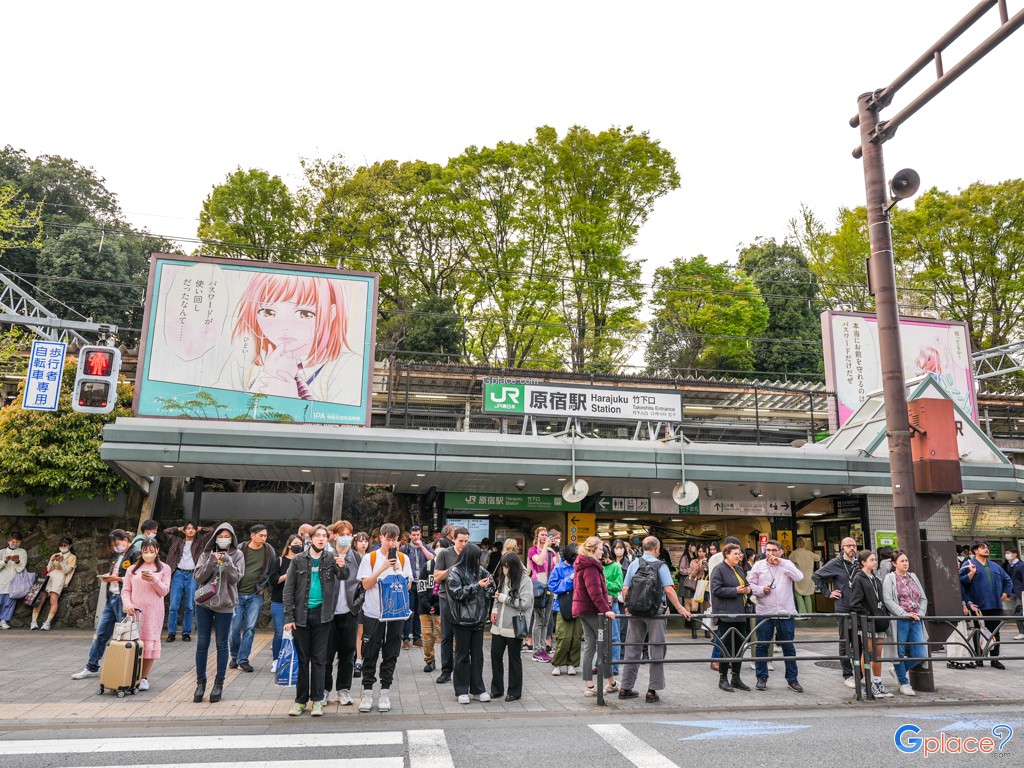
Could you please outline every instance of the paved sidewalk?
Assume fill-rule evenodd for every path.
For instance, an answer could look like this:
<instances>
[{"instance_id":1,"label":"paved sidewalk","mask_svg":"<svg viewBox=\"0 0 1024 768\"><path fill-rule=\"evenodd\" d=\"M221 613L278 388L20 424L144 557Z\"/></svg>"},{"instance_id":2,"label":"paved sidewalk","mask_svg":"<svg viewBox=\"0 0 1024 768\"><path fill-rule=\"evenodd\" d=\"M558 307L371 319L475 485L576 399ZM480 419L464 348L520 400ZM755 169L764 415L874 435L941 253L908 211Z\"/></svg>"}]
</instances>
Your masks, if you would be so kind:
<instances>
[{"instance_id":1,"label":"paved sidewalk","mask_svg":"<svg viewBox=\"0 0 1024 768\"><path fill-rule=\"evenodd\" d=\"M1004 673L987 666L976 670L950 670L940 663L935 666L936 692L875 702L856 702L853 691L843 686L837 662L815 661L813 656L835 654L835 642L798 649L801 683L806 692L797 695L786 688L781 661L770 678L768 692L726 694L717 689L718 675L702 663L667 665L668 686L659 705L649 705L641 698L624 702L610 695L607 708L582 695L584 683L582 676L552 676L550 665L532 662L524 653L524 693L521 701L458 704L451 684L439 685L434 682L438 672L424 674L421 649L402 651L392 692L393 711L387 715L357 713L357 706L341 707L333 700L326 709L327 718L494 716L500 713L551 715L680 712L715 710L739 711L779 706L796 708L845 705L855 708L920 706L930 704L1014 703L1019 699L1014 682L1024 668L1024 661L1008 661ZM74 681L69 676L84 666L92 636L86 632L54 630L46 633L15 630L0 632L0 728L51 723L84 724L91 722L271 719L286 718L295 690L276 686L270 671L270 633L258 633L251 658L255 673L228 670L224 699L217 704L193 703L195 642L163 643L163 655L154 667L148 692L120 699L109 693L99 696L97 678ZM689 634L673 630L668 640L685 642L668 650L671 658L707 658L711 653L706 641L690 641ZM834 628L800 627L798 637L835 638ZM648 671L642 666L636 689L645 691ZM743 678L752 688L756 677L744 664ZM885 664L884 681L891 691L896 688ZM484 676L490 682L489 654ZM215 654L211 648L209 681Z\"/></svg>"}]
</instances>

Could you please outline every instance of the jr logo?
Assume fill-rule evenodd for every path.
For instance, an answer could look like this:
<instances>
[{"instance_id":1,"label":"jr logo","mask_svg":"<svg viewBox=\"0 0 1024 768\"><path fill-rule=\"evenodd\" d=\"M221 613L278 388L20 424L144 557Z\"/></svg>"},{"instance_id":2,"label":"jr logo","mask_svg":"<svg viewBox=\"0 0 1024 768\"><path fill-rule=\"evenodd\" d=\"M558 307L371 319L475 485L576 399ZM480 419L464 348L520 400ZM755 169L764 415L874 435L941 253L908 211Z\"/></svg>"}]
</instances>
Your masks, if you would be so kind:
<instances>
[{"instance_id":1,"label":"jr logo","mask_svg":"<svg viewBox=\"0 0 1024 768\"><path fill-rule=\"evenodd\" d=\"M487 386L487 404L489 410L523 412L523 385L504 385L494 384Z\"/></svg>"}]
</instances>

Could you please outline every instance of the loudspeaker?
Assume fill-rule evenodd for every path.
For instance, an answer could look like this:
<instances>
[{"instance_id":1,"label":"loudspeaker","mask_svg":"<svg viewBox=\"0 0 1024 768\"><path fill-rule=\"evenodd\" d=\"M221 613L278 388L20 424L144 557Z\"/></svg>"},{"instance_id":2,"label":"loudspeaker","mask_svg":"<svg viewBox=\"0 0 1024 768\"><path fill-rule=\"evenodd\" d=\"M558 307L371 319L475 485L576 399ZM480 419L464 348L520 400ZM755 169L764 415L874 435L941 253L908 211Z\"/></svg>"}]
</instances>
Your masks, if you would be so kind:
<instances>
[{"instance_id":1,"label":"loudspeaker","mask_svg":"<svg viewBox=\"0 0 1024 768\"><path fill-rule=\"evenodd\" d=\"M906 199L912 197L919 189L921 180L919 174L911 168L899 170L889 182L890 190L893 197L899 199Z\"/></svg>"}]
</instances>

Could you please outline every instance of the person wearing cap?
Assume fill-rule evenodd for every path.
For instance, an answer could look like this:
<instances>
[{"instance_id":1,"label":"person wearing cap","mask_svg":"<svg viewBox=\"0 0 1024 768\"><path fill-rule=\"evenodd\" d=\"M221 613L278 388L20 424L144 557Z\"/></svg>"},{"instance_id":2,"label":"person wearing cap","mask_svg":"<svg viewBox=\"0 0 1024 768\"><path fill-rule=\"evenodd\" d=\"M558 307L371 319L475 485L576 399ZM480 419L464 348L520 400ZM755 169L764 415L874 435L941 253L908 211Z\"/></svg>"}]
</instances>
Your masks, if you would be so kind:
<instances>
[{"instance_id":1,"label":"person wearing cap","mask_svg":"<svg viewBox=\"0 0 1024 768\"><path fill-rule=\"evenodd\" d=\"M434 553L422 539L422 527L415 523L409 530L409 542L400 546L399 551L406 555L409 560L412 574L419 575L424 564L428 561L434 559ZM412 612L409 619L404 623L402 648L407 651L410 647L410 643L418 647L422 647L422 631L419 618L418 603L418 593L415 589L410 592L410 605Z\"/></svg>"}]
</instances>

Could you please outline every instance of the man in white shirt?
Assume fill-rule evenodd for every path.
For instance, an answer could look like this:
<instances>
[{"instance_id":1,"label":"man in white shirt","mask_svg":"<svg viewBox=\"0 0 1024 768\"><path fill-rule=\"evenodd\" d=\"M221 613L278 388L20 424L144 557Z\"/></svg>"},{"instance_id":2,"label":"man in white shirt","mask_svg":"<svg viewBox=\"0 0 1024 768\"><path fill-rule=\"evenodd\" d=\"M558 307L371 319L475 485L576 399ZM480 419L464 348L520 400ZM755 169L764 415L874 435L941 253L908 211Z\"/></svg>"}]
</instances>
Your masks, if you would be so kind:
<instances>
[{"instance_id":1,"label":"man in white shirt","mask_svg":"<svg viewBox=\"0 0 1024 768\"><path fill-rule=\"evenodd\" d=\"M796 656L792 641L794 637L796 608L793 593L794 584L802 580L804 574L790 561L782 558L782 546L778 540L772 539L766 543L765 559L756 562L747 576L747 580L757 598L756 609L758 616L756 630L757 639L756 656L760 659L756 662L757 690L767 690L768 663L762 659L767 656L770 641L774 640L781 648L785 657ZM794 658L786 658L785 663L787 686L796 693L804 693L799 683L797 663Z\"/></svg>"},{"instance_id":2,"label":"man in white shirt","mask_svg":"<svg viewBox=\"0 0 1024 768\"><path fill-rule=\"evenodd\" d=\"M404 579L407 592L412 583L412 574L408 557L398 551L400 530L396 524L386 523L380 529L381 548L366 554L360 563L358 575L365 591L365 600L363 605L362 674L363 692L359 712L370 712L373 702L373 686L376 681L378 656L380 659L380 688L378 711L385 712L390 710L390 690L401 649L403 626L408 616L382 618L381 592L378 580L397 574Z\"/></svg>"}]
</instances>

